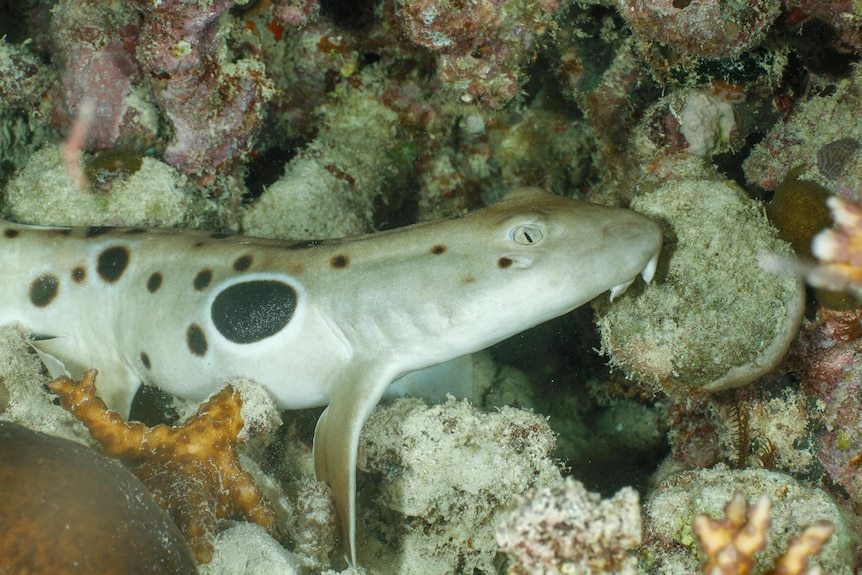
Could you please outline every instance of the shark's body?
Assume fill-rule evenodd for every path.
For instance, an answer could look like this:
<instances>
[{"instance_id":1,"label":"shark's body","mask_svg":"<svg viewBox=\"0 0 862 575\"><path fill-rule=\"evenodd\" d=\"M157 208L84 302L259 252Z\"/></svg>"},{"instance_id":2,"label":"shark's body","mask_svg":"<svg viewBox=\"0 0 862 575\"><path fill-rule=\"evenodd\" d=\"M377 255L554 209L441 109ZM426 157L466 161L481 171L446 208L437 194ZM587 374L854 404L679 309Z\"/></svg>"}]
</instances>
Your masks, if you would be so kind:
<instances>
[{"instance_id":1,"label":"shark's body","mask_svg":"<svg viewBox=\"0 0 862 575\"><path fill-rule=\"evenodd\" d=\"M130 228L43 228L0 222L0 257L4 272L0 285L0 324L19 322L35 337L33 343L55 376L65 371L76 378L92 366L100 370L100 394L111 407L126 415L141 381L182 397L203 399L230 377L247 376L267 388L282 409L328 405L317 425L314 450L317 475L332 485L350 561L355 562L355 462L360 429L388 385L402 375L471 353L584 304L607 290L617 296L640 274L651 280L661 244L659 225L634 212L576 201L533 189L513 191L496 204L463 217L422 224L347 240L293 243L191 231Z\"/></svg>"}]
</instances>

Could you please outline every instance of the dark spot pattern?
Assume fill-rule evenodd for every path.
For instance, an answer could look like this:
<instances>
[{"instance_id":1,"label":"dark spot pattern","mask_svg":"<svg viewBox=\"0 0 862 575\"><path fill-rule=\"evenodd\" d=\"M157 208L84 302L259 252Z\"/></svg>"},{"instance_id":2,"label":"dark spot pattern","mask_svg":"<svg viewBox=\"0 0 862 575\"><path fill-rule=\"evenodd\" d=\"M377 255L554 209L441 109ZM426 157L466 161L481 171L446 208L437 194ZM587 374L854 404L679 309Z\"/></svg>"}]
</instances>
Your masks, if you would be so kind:
<instances>
[{"instance_id":1,"label":"dark spot pattern","mask_svg":"<svg viewBox=\"0 0 862 575\"><path fill-rule=\"evenodd\" d=\"M435 255L439 255L444 253L447 249L446 246L438 244L438 245L433 246L431 249L431 253Z\"/></svg>"},{"instance_id":2,"label":"dark spot pattern","mask_svg":"<svg viewBox=\"0 0 862 575\"><path fill-rule=\"evenodd\" d=\"M283 282L274 280L255 280L231 285L220 292L213 302L211 309L211 318L217 330L228 340L235 343L244 344L256 342L276 334L288 324L296 308L297 294L293 287Z\"/></svg>"},{"instance_id":3,"label":"dark spot pattern","mask_svg":"<svg viewBox=\"0 0 862 575\"><path fill-rule=\"evenodd\" d=\"M81 266L76 266L72 271L71 275L72 279L76 283L82 283L86 278L86 270Z\"/></svg>"},{"instance_id":4,"label":"dark spot pattern","mask_svg":"<svg viewBox=\"0 0 862 575\"><path fill-rule=\"evenodd\" d=\"M44 307L48 305L54 300L58 293L59 289L59 280L56 276L49 274L42 274L30 284L30 301L37 307Z\"/></svg>"},{"instance_id":5,"label":"dark spot pattern","mask_svg":"<svg viewBox=\"0 0 862 575\"><path fill-rule=\"evenodd\" d=\"M228 233L220 233L216 232L218 233L211 233L209 237L213 239L224 239L232 236Z\"/></svg>"},{"instance_id":6,"label":"dark spot pattern","mask_svg":"<svg viewBox=\"0 0 862 575\"><path fill-rule=\"evenodd\" d=\"M143 351L140 355L141 362L145 369L150 370L152 365L149 357L147 353Z\"/></svg>"},{"instance_id":7,"label":"dark spot pattern","mask_svg":"<svg viewBox=\"0 0 862 575\"><path fill-rule=\"evenodd\" d=\"M248 270L251 266L254 258L250 255L243 255L235 260L233 264L234 270L241 272Z\"/></svg>"},{"instance_id":8,"label":"dark spot pattern","mask_svg":"<svg viewBox=\"0 0 862 575\"><path fill-rule=\"evenodd\" d=\"M105 234L109 232L113 228L106 226L88 226L85 230L84 236L87 238L97 237Z\"/></svg>"},{"instance_id":9,"label":"dark spot pattern","mask_svg":"<svg viewBox=\"0 0 862 575\"><path fill-rule=\"evenodd\" d=\"M144 228L131 228L124 231L125 234L134 235L145 234L148 230Z\"/></svg>"},{"instance_id":10,"label":"dark spot pattern","mask_svg":"<svg viewBox=\"0 0 862 575\"><path fill-rule=\"evenodd\" d=\"M513 260L507 257L503 257L498 260L498 265L499 267L504 269L509 267L513 264Z\"/></svg>"},{"instance_id":11,"label":"dark spot pattern","mask_svg":"<svg viewBox=\"0 0 862 575\"><path fill-rule=\"evenodd\" d=\"M195 355L202 357L206 354L208 346L206 338L201 327L196 324L191 324L187 331L187 344L191 352Z\"/></svg>"},{"instance_id":12,"label":"dark spot pattern","mask_svg":"<svg viewBox=\"0 0 862 575\"><path fill-rule=\"evenodd\" d=\"M20 231L19 230L11 229L8 229L4 230L4 236L9 239L13 239L16 238L20 235Z\"/></svg>"},{"instance_id":13,"label":"dark spot pattern","mask_svg":"<svg viewBox=\"0 0 862 575\"><path fill-rule=\"evenodd\" d=\"M159 289L162 285L163 277L160 272L154 272L149 278L147 282L147 288L150 293L153 293Z\"/></svg>"},{"instance_id":14,"label":"dark spot pattern","mask_svg":"<svg viewBox=\"0 0 862 575\"><path fill-rule=\"evenodd\" d=\"M193 282L193 286L197 291L201 291L209 286L212 280L212 271L208 269L204 269L199 272L196 276Z\"/></svg>"},{"instance_id":15,"label":"dark spot pattern","mask_svg":"<svg viewBox=\"0 0 862 575\"><path fill-rule=\"evenodd\" d=\"M330 263L331 267L339 269L342 268L346 268L349 264L350 260L348 256L343 254L339 254L331 258Z\"/></svg>"},{"instance_id":16,"label":"dark spot pattern","mask_svg":"<svg viewBox=\"0 0 862 575\"><path fill-rule=\"evenodd\" d=\"M123 246L114 246L106 249L99 254L97 262L97 270L102 279L109 283L113 283L119 279L127 269L130 257L129 250Z\"/></svg>"}]
</instances>

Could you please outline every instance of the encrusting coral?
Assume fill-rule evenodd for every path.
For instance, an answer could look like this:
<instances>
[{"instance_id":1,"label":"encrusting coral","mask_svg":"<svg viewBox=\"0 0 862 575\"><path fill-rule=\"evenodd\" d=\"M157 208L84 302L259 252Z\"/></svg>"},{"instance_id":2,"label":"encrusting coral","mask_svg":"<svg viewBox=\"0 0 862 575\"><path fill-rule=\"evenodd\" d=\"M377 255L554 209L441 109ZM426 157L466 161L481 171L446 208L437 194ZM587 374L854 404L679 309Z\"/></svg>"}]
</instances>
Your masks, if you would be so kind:
<instances>
[{"instance_id":1,"label":"encrusting coral","mask_svg":"<svg viewBox=\"0 0 862 575\"><path fill-rule=\"evenodd\" d=\"M213 538L217 519L235 515L248 519L268 529L273 529L276 514L249 474L241 466L235 445L244 422L240 413L242 401L237 391L228 385L200 406L196 413L183 426L171 427L160 425L150 428L143 424L123 420L119 413L109 410L101 399L95 395L96 370L88 370L77 384L64 375L50 383L49 388L60 397L61 405L73 413L90 431L93 437L102 444L107 455L138 464L131 470L142 480L162 507L166 509L186 537L196 559L202 563L210 562L213 552Z\"/></svg>"},{"instance_id":2,"label":"encrusting coral","mask_svg":"<svg viewBox=\"0 0 862 575\"><path fill-rule=\"evenodd\" d=\"M705 514L698 515L694 521L693 529L701 548L708 558L703 570L706 575L745 575L751 572L754 562L753 555L767 546L766 533L771 523L770 513L771 501L768 495L764 494L750 507L740 491L736 491L725 506L723 519L714 519ZM817 555L834 530L834 525L827 521L821 521L816 524L806 527L800 537L789 540L786 552L777 558L774 567L767 575L793 575L821 573L820 567L806 570L809 555Z\"/></svg>"}]
</instances>

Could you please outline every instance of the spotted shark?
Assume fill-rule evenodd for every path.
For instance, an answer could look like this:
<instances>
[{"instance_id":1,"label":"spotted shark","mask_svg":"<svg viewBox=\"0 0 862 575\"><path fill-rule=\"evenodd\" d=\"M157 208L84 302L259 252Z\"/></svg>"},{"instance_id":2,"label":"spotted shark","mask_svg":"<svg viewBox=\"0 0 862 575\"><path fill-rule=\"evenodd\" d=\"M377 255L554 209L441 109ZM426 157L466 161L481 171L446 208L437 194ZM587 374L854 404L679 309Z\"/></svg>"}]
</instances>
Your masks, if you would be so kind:
<instances>
[{"instance_id":1,"label":"spotted shark","mask_svg":"<svg viewBox=\"0 0 862 575\"><path fill-rule=\"evenodd\" d=\"M331 484L349 562L356 564L356 461L360 429L390 383L410 373L478 351L526 329L566 313L609 290L611 299L623 293L639 274L648 282L653 277L663 238L659 226L647 217L625 209L605 207L529 188L512 191L495 204L460 217L409 226L350 239L290 242L187 230L92 227L41 227L0 222L0 259L4 272L0 285L0 324L21 323L52 375L78 378L90 367L100 370L100 395L110 407L127 416L134 396L143 382L180 397L202 400L231 377L247 377L266 387L280 408L295 409L327 405L316 426L313 450L317 477Z\"/></svg>"}]
</instances>

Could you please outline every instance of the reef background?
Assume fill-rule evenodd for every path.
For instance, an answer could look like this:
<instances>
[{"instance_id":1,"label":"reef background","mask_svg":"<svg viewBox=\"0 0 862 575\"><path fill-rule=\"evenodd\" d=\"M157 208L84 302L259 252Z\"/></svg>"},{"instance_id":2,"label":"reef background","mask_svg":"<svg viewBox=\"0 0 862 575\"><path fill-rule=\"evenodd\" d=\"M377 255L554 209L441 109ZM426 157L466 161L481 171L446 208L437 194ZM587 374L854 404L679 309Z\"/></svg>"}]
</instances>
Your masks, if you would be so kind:
<instances>
[{"instance_id":1,"label":"reef background","mask_svg":"<svg viewBox=\"0 0 862 575\"><path fill-rule=\"evenodd\" d=\"M824 517L839 526L821 557L827 573L852 573L860 561L858 525L862 501L859 345L862 335L857 300L838 294L802 289L792 273L764 271L762 255L812 262L811 238L831 222L823 200L830 195L862 203L862 5L856 0L661 0L531 1L387 0L376 2L174 0L0 1L0 209L7 220L41 224L178 226L299 240L348 236L466 212L492 202L516 186L539 186L560 194L639 209L661 221L667 238L661 267L652 287L633 286L619 301L581 310L505 342L474 360L480 388L470 402L430 407L404 400L379 408L365 431L362 459L360 560L371 573L415 573L417 564L444 573L489 573L517 568L520 558L498 554L494 534L514 496L535 487L561 485L558 470L607 497L626 485L639 489L643 515L619 505L628 540L643 540L635 550L590 548L590 533L559 527L582 553L544 566L577 565L585 571L693 572L700 561L690 527L696 512L718 513L736 487L752 500L765 491L773 496L774 532L793 532ZM307 572L343 568L326 513L326 497L310 479L307 449L316 414L284 414L285 428L249 451L290 535L280 544L244 523L230 530L208 572L226 573L238 568L225 557L265 548L272 565ZM5 333L4 418L84 439L45 394L23 391L45 382L16 333ZM417 447L422 429L438 429L436 457ZM170 401L158 397L136 413L158 419ZM550 537L526 530L519 541L538 550ZM567 487L562 497L586 500Z\"/></svg>"}]
</instances>

